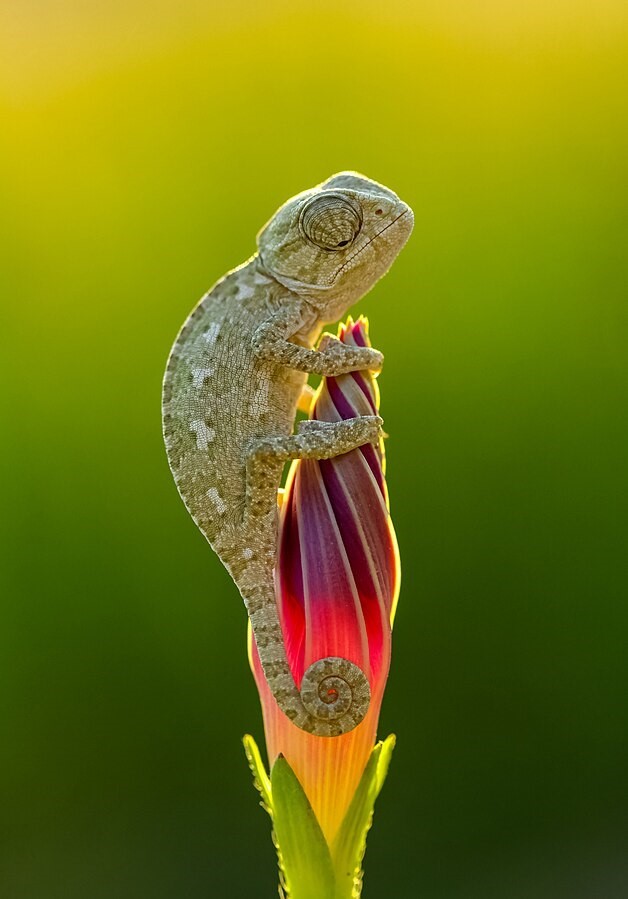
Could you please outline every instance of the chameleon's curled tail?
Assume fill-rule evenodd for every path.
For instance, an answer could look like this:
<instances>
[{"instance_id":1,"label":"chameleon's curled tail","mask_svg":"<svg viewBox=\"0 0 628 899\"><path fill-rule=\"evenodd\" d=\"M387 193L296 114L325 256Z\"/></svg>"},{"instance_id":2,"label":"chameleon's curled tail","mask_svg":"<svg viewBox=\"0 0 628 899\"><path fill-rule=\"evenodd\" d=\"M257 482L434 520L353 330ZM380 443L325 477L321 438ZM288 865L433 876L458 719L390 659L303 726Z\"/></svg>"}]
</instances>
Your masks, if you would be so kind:
<instances>
[{"instance_id":1,"label":"chameleon's curled tail","mask_svg":"<svg viewBox=\"0 0 628 899\"><path fill-rule=\"evenodd\" d=\"M338 657L326 657L315 662L306 671L303 677L300 692L295 684L284 653L282 659L277 659L275 650L273 661L269 663L260 658L269 687L280 708L297 727L316 736L339 736L352 730L362 721L368 710L370 702L370 687L364 672L356 665L346 659Z\"/></svg>"},{"instance_id":2,"label":"chameleon's curled tail","mask_svg":"<svg viewBox=\"0 0 628 899\"><path fill-rule=\"evenodd\" d=\"M369 708L371 692L368 680L364 672L355 663L340 657L328 657L315 661L303 674L300 691L295 682L286 655L281 627L278 619L273 586L267 582L256 585L250 590L240 588L246 605L264 675L271 691L281 710L300 729L317 736L339 736L352 730L363 720Z\"/></svg>"},{"instance_id":3,"label":"chameleon's curled tail","mask_svg":"<svg viewBox=\"0 0 628 899\"><path fill-rule=\"evenodd\" d=\"M301 699L304 707L318 726L311 732L323 735L333 735L350 731L364 719L370 703L370 687L364 672L354 663L339 657L328 657L315 662L306 670L301 685Z\"/></svg>"}]
</instances>

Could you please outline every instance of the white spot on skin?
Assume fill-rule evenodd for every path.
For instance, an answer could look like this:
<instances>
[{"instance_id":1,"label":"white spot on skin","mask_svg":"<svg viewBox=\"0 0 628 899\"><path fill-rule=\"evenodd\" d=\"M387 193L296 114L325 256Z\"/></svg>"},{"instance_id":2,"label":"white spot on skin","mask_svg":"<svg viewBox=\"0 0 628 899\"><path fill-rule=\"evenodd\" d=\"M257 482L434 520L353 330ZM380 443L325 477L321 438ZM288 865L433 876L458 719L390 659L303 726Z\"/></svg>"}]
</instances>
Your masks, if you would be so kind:
<instances>
[{"instance_id":1,"label":"white spot on skin","mask_svg":"<svg viewBox=\"0 0 628 899\"><path fill-rule=\"evenodd\" d=\"M239 291L238 295L240 300L250 299L253 295L253 291L251 287L247 285L241 285Z\"/></svg>"},{"instance_id":2,"label":"white spot on skin","mask_svg":"<svg viewBox=\"0 0 628 899\"><path fill-rule=\"evenodd\" d=\"M207 345L210 346L214 344L218 335L220 331L220 324L215 322L211 323L208 329L204 335L204 339Z\"/></svg>"},{"instance_id":3,"label":"white spot on skin","mask_svg":"<svg viewBox=\"0 0 628 899\"><path fill-rule=\"evenodd\" d=\"M244 559L248 561L249 560L253 557L253 551L252 549L247 547L243 550L242 555Z\"/></svg>"},{"instance_id":4,"label":"white spot on skin","mask_svg":"<svg viewBox=\"0 0 628 899\"><path fill-rule=\"evenodd\" d=\"M213 375L213 368L201 368L199 369L192 369L193 381L193 387L197 389L203 386L205 380Z\"/></svg>"},{"instance_id":5,"label":"white spot on skin","mask_svg":"<svg viewBox=\"0 0 628 899\"><path fill-rule=\"evenodd\" d=\"M226 510L226 506L218 491L215 487L211 487L207 492L208 497L214 505L219 515L224 514Z\"/></svg>"},{"instance_id":6,"label":"white spot on skin","mask_svg":"<svg viewBox=\"0 0 628 899\"><path fill-rule=\"evenodd\" d=\"M190 423L190 428L196 435L197 449L204 451L208 450L208 444L214 440L215 436L215 432L212 428L208 427L204 421L200 420L195 420Z\"/></svg>"}]
</instances>

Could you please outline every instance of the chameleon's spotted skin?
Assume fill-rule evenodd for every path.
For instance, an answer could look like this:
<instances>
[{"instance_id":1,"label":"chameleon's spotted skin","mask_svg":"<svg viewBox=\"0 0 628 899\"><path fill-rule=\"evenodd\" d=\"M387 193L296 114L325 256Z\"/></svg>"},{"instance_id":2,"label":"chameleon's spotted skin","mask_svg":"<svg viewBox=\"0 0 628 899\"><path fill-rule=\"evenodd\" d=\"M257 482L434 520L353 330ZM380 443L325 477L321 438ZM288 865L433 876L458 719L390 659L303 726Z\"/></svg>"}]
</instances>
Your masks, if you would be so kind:
<instances>
[{"instance_id":1,"label":"chameleon's spotted skin","mask_svg":"<svg viewBox=\"0 0 628 899\"><path fill-rule=\"evenodd\" d=\"M293 435L296 411L310 372L328 376L364 368L379 369L382 355L370 348L352 347L327 339L324 351L313 349L324 324L336 320L386 272L411 233L413 218L411 210L386 188L355 173L343 173L285 203L258 236L259 253L220 280L201 300L180 331L168 361L163 387L163 427L169 461L178 489L191 515L232 576L246 604L266 679L281 709L300 728L316 735L333 736L349 731L364 718L371 696L365 673L346 659L328 658L315 663L306 671L299 691L287 663L275 600L274 570L276 559L278 489L285 461L295 458L328 458L379 439L381 422L377 415L333 423L307 422Z\"/></svg>"}]
</instances>

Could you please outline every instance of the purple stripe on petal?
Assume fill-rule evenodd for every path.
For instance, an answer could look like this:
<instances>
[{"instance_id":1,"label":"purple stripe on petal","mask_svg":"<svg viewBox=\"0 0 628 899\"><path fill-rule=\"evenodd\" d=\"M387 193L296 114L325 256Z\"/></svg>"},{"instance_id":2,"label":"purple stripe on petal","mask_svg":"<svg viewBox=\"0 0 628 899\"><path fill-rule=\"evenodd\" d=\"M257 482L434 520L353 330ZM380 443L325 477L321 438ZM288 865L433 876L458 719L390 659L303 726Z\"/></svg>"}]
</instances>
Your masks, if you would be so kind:
<instances>
[{"instance_id":1,"label":"purple stripe on petal","mask_svg":"<svg viewBox=\"0 0 628 899\"><path fill-rule=\"evenodd\" d=\"M369 667L368 646L359 596L341 532L338 528L318 464L309 460L300 465L301 484L299 492L308 500L305 504L297 502L297 513L300 525L300 547L304 578L306 629L305 666L328 655L340 655L354 662L367 671Z\"/></svg>"},{"instance_id":2,"label":"purple stripe on petal","mask_svg":"<svg viewBox=\"0 0 628 899\"><path fill-rule=\"evenodd\" d=\"M295 513L295 494L291 490L286 496L286 505L283 511L278 552L280 563L277 567L276 578L278 587L277 594L278 611L284 637L287 659L295 678L300 678L304 671L303 660L305 637L305 601L302 569L299 548L299 531L297 515Z\"/></svg>"},{"instance_id":3,"label":"purple stripe on petal","mask_svg":"<svg viewBox=\"0 0 628 899\"><path fill-rule=\"evenodd\" d=\"M279 569L279 575L281 586L289 591L291 598L294 598L302 607L304 602L304 594L302 572L298 551L299 541L299 529L298 520L294 510L295 500L294 491L290 491L285 497L286 507L282 522L280 545L284 563Z\"/></svg>"},{"instance_id":4,"label":"purple stripe on petal","mask_svg":"<svg viewBox=\"0 0 628 899\"><path fill-rule=\"evenodd\" d=\"M370 346L370 342L367 340L365 332L365 319L361 317L357 321L353 326L351 332L354 342L360 347Z\"/></svg>"},{"instance_id":5,"label":"purple stripe on petal","mask_svg":"<svg viewBox=\"0 0 628 899\"><path fill-rule=\"evenodd\" d=\"M385 484L380 455L378 449L371 444L364 444L360 449L380 488L382 495L386 497Z\"/></svg>"},{"instance_id":6,"label":"purple stripe on petal","mask_svg":"<svg viewBox=\"0 0 628 899\"><path fill-rule=\"evenodd\" d=\"M358 414L354 408L347 399L341 388L338 384L336 378L328 378L326 384L329 395L341 418L346 419L353 418Z\"/></svg>"},{"instance_id":7,"label":"purple stripe on petal","mask_svg":"<svg viewBox=\"0 0 628 899\"><path fill-rule=\"evenodd\" d=\"M341 472L334 459L321 463L321 470L339 530L342 534L344 546L351 561L351 567L360 595L377 593L378 585L369 566L367 555L369 549L363 538L360 520L358 516L371 511L368 507L372 504L363 493L357 507L349 501L343 486Z\"/></svg>"},{"instance_id":8,"label":"purple stripe on petal","mask_svg":"<svg viewBox=\"0 0 628 899\"><path fill-rule=\"evenodd\" d=\"M361 373L357 373L357 378L354 377L355 372L336 378L328 378L320 392L313 410L312 417L321 420L331 420L329 402L333 403L339 418L346 419L362 415L371 415L377 413L377 406L373 392L369 390L368 383Z\"/></svg>"},{"instance_id":9,"label":"purple stripe on petal","mask_svg":"<svg viewBox=\"0 0 628 899\"><path fill-rule=\"evenodd\" d=\"M365 468L364 460L351 458L353 453L345 456L320 463L331 504L349 557L360 596L376 594L389 609L394 586L394 545L392 541L388 511L376 481Z\"/></svg>"},{"instance_id":10,"label":"purple stripe on petal","mask_svg":"<svg viewBox=\"0 0 628 899\"><path fill-rule=\"evenodd\" d=\"M376 414L377 412L376 404L373 392L368 382L365 378L362 372L350 372L351 376L366 398L372 411L371 414Z\"/></svg>"}]
</instances>

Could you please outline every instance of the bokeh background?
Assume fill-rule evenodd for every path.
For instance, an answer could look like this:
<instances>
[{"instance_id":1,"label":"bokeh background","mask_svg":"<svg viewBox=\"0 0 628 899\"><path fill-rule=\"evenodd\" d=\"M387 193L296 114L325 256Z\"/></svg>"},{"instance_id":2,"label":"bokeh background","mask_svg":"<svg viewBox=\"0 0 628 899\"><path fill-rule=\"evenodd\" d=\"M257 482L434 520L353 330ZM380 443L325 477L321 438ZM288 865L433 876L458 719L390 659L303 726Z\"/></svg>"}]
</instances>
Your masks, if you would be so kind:
<instances>
[{"instance_id":1,"label":"bokeh background","mask_svg":"<svg viewBox=\"0 0 628 899\"><path fill-rule=\"evenodd\" d=\"M627 310L627 8L623 0L434 0L330 3L257 2L14 0L0 11L1 135L1 390L0 893L7 899L111 899L276 896L275 862L266 818L257 804L239 742L244 731L262 737L260 712L245 653L245 614L232 583L191 522L173 487L160 437L160 380L170 344L193 303L217 278L251 254L258 228L285 198L343 168L355 168L394 187L416 210L416 233L391 273L358 307L371 318L372 339L388 358L381 382L388 441L389 485L403 561L403 585L381 733L397 732L398 746L367 849L365 899L617 899L628 895Z\"/></svg>"}]
</instances>

